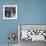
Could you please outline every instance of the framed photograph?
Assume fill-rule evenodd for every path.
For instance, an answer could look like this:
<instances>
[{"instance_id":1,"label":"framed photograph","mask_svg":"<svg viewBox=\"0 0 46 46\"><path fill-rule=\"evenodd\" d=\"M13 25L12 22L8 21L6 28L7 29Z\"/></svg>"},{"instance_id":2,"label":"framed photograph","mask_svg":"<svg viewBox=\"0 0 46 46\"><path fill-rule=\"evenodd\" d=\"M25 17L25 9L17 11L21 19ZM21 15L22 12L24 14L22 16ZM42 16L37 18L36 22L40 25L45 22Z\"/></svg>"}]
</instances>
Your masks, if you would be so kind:
<instances>
[{"instance_id":1,"label":"framed photograph","mask_svg":"<svg viewBox=\"0 0 46 46\"><path fill-rule=\"evenodd\" d=\"M17 19L17 5L3 5L3 19Z\"/></svg>"},{"instance_id":2,"label":"framed photograph","mask_svg":"<svg viewBox=\"0 0 46 46\"><path fill-rule=\"evenodd\" d=\"M19 24L18 27L18 41L20 42L24 40L28 41L26 40L37 41L46 41L46 25L38 25L34 24L36 25L31 24L33 25L29 24Z\"/></svg>"}]
</instances>

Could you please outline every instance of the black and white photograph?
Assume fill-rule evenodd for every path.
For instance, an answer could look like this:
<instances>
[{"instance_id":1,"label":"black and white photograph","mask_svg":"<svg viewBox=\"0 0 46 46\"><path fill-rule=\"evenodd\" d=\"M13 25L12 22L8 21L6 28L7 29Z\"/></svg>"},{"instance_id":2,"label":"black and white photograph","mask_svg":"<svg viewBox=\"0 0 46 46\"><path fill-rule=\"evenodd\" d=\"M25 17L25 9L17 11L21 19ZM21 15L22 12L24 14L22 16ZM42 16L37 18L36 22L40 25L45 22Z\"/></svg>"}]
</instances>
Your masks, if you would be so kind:
<instances>
[{"instance_id":1,"label":"black and white photograph","mask_svg":"<svg viewBox=\"0 0 46 46\"><path fill-rule=\"evenodd\" d=\"M33 45L34 46L34 44L39 45L41 45L42 44L43 45L42 43L46 42L46 25L35 25L25 24L22 24L18 25L18 37L19 39L18 40L20 44L20 46L32 46ZM40 43L41 43L41 44L40 44Z\"/></svg>"},{"instance_id":2,"label":"black and white photograph","mask_svg":"<svg viewBox=\"0 0 46 46\"><path fill-rule=\"evenodd\" d=\"M3 19L17 19L17 5L3 5Z\"/></svg>"}]
</instances>

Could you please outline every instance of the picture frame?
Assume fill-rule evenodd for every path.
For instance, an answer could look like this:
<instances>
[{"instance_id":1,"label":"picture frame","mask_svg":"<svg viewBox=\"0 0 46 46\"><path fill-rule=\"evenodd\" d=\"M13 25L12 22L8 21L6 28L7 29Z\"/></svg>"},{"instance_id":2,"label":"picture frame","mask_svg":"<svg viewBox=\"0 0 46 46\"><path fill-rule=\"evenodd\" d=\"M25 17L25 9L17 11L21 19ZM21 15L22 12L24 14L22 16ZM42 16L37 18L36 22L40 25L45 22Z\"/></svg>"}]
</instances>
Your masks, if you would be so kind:
<instances>
[{"instance_id":1,"label":"picture frame","mask_svg":"<svg viewBox=\"0 0 46 46\"><path fill-rule=\"evenodd\" d=\"M18 41L21 42L22 40L26 40L27 42L27 40L36 41L46 41L46 25L44 24L19 24L18 27ZM26 36L24 35L29 36L27 38L23 37ZM28 29L28 32L26 32L24 31L27 31ZM25 35L22 34L24 34L24 33L25 32ZM31 35L31 33L32 33L32 34ZM27 34L28 34L29 35L27 35Z\"/></svg>"},{"instance_id":2,"label":"picture frame","mask_svg":"<svg viewBox=\"0 0 46 46\"><path fill-rule=\"evenodd\" d=\"M17 19L17 5L3 5L3 19Z\"/></svg>"}]
</instances>

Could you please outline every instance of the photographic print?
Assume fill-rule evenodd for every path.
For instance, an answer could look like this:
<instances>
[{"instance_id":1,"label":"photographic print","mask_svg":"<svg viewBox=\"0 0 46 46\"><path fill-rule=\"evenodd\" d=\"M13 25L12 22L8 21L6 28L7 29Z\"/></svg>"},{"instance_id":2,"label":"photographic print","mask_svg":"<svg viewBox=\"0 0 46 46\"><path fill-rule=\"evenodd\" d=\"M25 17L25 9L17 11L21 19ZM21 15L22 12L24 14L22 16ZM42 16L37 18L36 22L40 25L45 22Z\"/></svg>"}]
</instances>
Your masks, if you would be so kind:
<instances>
[{"instance_id":1,"label":"photographic print","mask_svg":"<svg viewBox=\"0 0 46 46\"><path fill-rule=\"evenodd\" d=\"M46 41L46 25L19 25L20 29L20 40L24 40L25 38L25 40L38 41Z\"/></svg>"},{"instance_id":2,"label":"photographic print","mask_svg":"<svg viewBox=\"0 0 46 46\"><path fill-rule=\"evenodd\" d=\"M3 5L3 19L17 19L17 5Z\"/></svg>"},{"instance_id":3,"label":"photographic print","mask_svg":"<svg viewBox=\"0 0 46 46\"><path fill-rule=\"evenodd\" d=\"M44 44L42 43L46 42L46 25L37 25L25 24L19 24L18 27L18 41L20 44L18 45L23 46L31 46L33 43L33 46L34 46L34 42L37 46L37 44L42 45L40 43Z\"/></svg>"}]
</instances>

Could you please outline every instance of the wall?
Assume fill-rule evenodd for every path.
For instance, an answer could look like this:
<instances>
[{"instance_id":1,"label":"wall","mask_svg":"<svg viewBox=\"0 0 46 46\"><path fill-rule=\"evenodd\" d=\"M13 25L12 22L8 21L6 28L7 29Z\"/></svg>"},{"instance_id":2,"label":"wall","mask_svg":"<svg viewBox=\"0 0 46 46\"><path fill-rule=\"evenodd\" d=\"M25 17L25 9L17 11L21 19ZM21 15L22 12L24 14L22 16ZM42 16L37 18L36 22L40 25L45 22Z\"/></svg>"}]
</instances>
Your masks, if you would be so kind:
<instances>
[{"instance_id":1,"label":"wall","mask_svg":"<svg viewBox=\"0 0 46 46\"><path fill-rule=\"evenodd\" d=\"M23 10L22 8L23 12L22 10L21 20L21 24L46 24L46 0L23 0L22 4L23 2Z\"/></svg>"},{"instance_id":2,"label":"wall","mask_svg":"<svg viewBox=\"0 0 46 46\"><path fill-rule=\"evenodd\" d=\"M14 0L0 0L0 44L7 44L9 42L8 39L8 34L11 32L16 32L16 35L18 35L17 25L19 21L20 22L19 20L20 18L20 14L21 8L20 10L21 4L20 6L20 1ZM3 5L10 5L8 4L14 5L18 5L18 19L16 20L4 20L3 17ZM17 41L18 37L17 37L15 42L18 43L18 39Z\"/></svg>"},{"instance_id":3,"label":"wall","mask_svg":"<svg viewBox=\"0 0 46 46\"><path fill-rule=\"evenodd\" d=\"M46 24L46 0L0 0L0 44L5 44L6 43L7 45L8 41L7 37L9 33L10 32L16 32L16 35L18 31L17 28L17 24ZM17 4L18 7L17 10L18 11L17 14L18 17L17 20L3 20L3 5L7 5L8 4L13 4L11 5L15 4L13 5ZM17 39L16 42L17 44Z\"/></svg>"}]
</instances>

